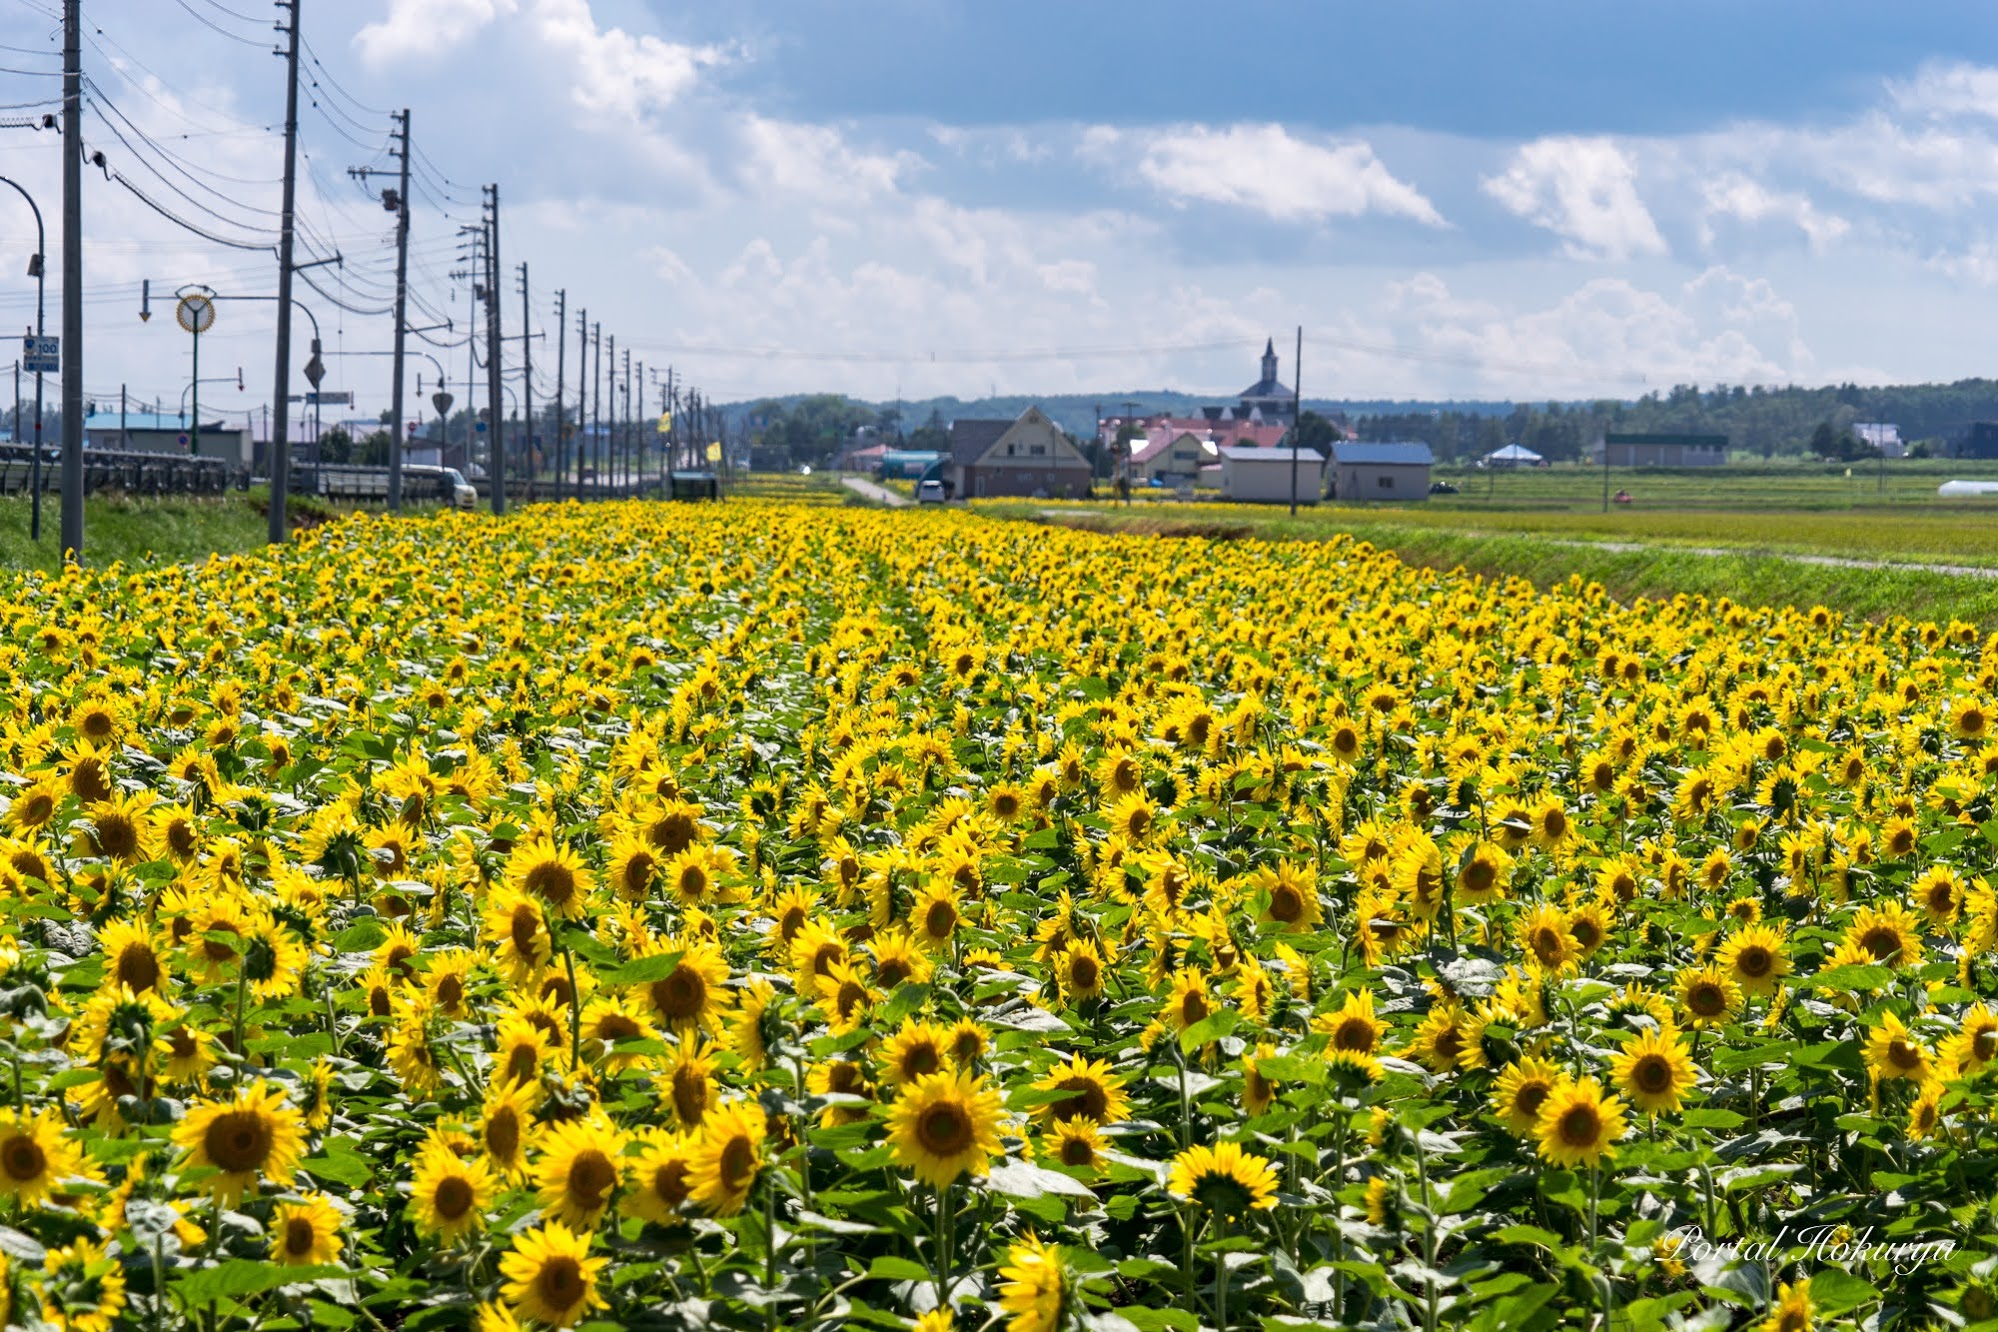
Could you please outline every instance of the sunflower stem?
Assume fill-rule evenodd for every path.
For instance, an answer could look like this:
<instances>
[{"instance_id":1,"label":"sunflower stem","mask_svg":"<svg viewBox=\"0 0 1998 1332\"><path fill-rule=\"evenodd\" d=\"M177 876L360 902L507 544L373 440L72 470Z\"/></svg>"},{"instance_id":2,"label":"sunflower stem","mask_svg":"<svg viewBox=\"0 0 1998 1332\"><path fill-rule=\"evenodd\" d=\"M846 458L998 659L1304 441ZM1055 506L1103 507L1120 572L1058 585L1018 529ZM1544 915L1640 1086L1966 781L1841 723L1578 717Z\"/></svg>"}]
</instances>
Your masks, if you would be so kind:
<instances>
[{"instance_id":1,"label":"sunflower stem","mask_svg":"<svg viewBox=\"0 0 1998 1332\"><path fill-rule=\"evenodd\" d=\"M1227 1304L1227 1284L1226 1251L1222 1243L1227 1237L1226 1219L1224 1214L1217 1212L1215 1218L1216 1235L1215 1262L1215 1299L1216 1321L1218 1332L1228 1332Z\"/></svg>"},{"instance_id":2,"label":"sunflower stem","mask_svg":"<svg viewBox=\"0 0 1998 1332\"><path fill-rule=\"evenodd\" d=\"M574 955L564 938L562 944L569 983L569 996L571 1011L571 1030L572 1064L577 1070L581 1069L580 1048L581 1025L580 992L578 986Z\"/></svg>"},{"instance_id":3,"label":"sunflower stem","mask_svg":"<svg viewBox=\"0 0 1998 1332\"><path fill-rule=\"evenodd\" d=\"M776 1332L776 1306L772 1297L776 1284L777 1251L776 1226L776 1186L774 1170L765 1179L764 1195L765 1247L764 1295L767 1302L765 1306L765 1324L769 1332Z\"/></svg>"}]
</instances>

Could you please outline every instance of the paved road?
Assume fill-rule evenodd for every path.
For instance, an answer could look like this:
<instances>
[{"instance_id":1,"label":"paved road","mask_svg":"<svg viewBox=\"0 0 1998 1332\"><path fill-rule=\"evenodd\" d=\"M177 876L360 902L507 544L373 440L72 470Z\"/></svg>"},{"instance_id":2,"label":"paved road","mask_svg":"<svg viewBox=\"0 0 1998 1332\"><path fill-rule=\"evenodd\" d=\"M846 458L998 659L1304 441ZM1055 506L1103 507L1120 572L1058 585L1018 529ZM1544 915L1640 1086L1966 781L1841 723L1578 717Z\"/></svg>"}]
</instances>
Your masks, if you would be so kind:
<instances>
[{"instance_id":1,"label":"paved road","mask_svg":"<svg viewBox=\"0 0 1998 1332\"><path fill-rule=\"evenodd\" d=\"M872 481L857 477L849 476L842 478L843 484L863 497L891 508L909 506L912 501Z\"/></svg>"}]
</instances>

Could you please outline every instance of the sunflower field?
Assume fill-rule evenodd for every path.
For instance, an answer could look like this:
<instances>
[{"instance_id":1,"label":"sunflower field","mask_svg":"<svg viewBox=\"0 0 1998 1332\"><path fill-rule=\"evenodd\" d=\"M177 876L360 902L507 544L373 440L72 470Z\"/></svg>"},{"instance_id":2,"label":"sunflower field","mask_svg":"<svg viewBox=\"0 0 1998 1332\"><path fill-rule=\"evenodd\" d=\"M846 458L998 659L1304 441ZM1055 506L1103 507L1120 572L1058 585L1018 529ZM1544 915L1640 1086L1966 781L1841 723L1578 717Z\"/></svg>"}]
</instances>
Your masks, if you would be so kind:
<instances>
[{"instance_id":1,"label":"sunflower field","mask_svg":"<svg viewBox=\"0 0 1998 1332\"><path fill-rule=\"evenodd\" d=\"M0 1295L9 1325L74 1329L918 1328L919 1332L1368 1328L1974 1327L1998 1317L1997 1082L1997 644L1971 627L1681 600L1623 605L1579 582L1547 591L1409 567L1363 544L1121 538L950 514L749 504L625 505L334 523L275 553L178 567L14 577L0 587L0 1015Z\"/></svg>"}]
</instances>

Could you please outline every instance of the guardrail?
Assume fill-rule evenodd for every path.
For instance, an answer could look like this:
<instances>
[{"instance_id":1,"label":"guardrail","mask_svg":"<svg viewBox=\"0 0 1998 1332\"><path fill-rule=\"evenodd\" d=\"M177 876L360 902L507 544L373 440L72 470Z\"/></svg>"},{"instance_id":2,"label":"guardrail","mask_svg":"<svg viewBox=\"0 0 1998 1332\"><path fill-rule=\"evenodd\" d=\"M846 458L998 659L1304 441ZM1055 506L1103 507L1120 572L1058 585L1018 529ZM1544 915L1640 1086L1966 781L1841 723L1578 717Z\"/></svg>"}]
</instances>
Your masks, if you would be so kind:
<instances>
[{"instance_id":1,"label":"guardrail","mask_svg":"<svg viewBox=\"0 0 1998 1332\"><path fill-rule=\"evenodd\" d=\"M248 473L219 459L187 456L181 454L84 449L84 492L117 491L138 495L222 494L229 490L247 488ZM33 445L0 444L0 494L14 495L27 494L33 485ZM44 445L40 478L43 494L61 492L60 447Z\"/></svg>"}]
</instances>

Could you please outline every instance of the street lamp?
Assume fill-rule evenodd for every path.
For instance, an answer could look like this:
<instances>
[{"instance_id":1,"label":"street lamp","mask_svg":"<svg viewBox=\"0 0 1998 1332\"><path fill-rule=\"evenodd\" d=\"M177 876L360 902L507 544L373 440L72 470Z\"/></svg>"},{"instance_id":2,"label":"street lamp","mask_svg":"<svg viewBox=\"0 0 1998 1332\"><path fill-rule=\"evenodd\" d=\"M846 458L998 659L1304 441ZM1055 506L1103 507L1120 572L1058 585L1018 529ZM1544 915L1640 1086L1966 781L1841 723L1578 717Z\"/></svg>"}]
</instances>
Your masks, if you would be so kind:
<instances>
[{"instance_id":1,"label":"street lamp","mask_svg":"<svg viewBox=\"0 0 1998 1332\"><path fill-rule=\"evenodd\" d=\"M37 250L30 258L27 273L38 282L36 322L34 332L38 357L44 336L45 304L45 232L41 213L33 197L16 181L0 175L0 181L12 187L29 205L34 214L37 227ZM32 501L31 506L31 539L39 542L41 525L41 480L43 412L43 372L38 358L35 373L36 392L34 441L31 468ZM19 425L17 414L16 429Z\"/></svg>"}]
</instances>

